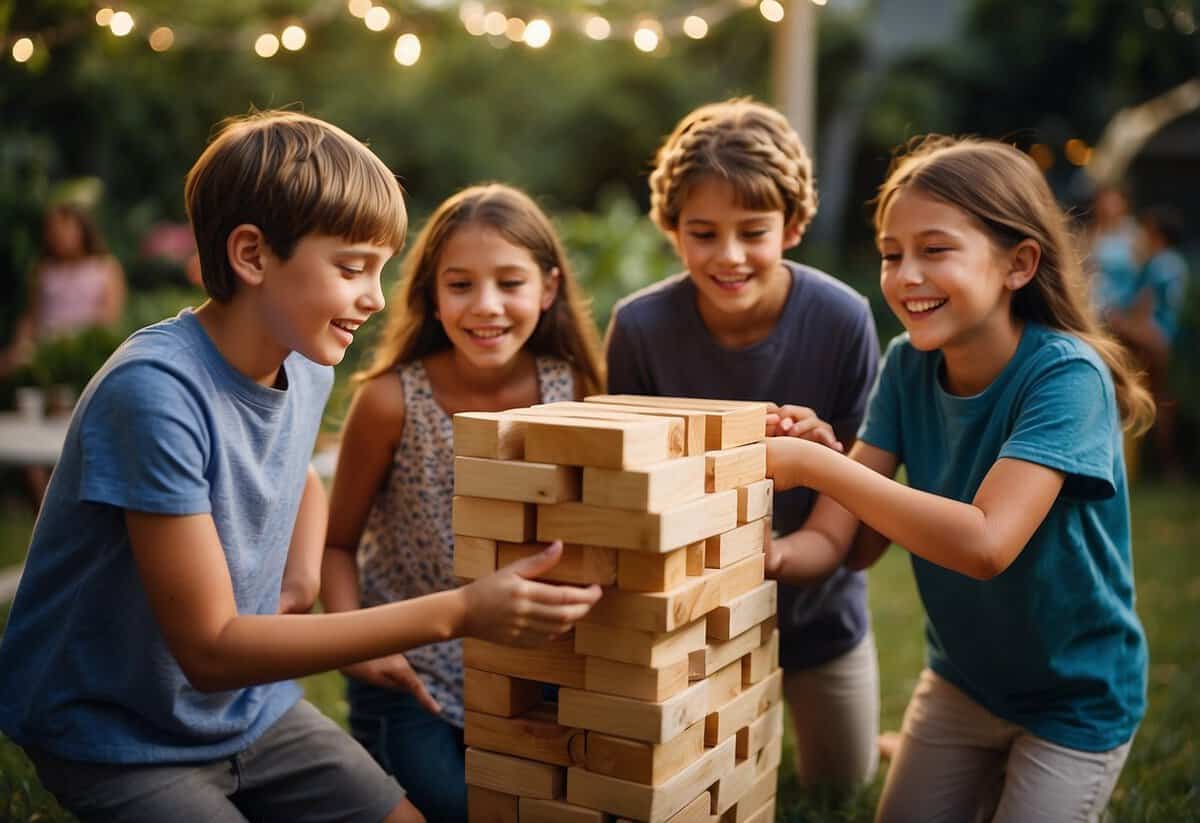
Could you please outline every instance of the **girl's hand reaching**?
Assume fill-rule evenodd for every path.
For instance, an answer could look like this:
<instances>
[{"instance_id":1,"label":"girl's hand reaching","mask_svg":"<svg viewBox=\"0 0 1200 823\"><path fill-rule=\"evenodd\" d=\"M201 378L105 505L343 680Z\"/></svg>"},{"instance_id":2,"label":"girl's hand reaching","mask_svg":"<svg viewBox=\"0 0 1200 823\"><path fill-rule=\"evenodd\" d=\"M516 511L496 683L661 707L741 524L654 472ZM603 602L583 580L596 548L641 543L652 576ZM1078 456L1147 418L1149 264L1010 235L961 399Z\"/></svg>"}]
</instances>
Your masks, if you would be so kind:
<instances>
[{"instance_id":1,"label":"girl's hand reaching","mask_svg":"<svg viewBox=\"0 0 1200 823\"><path fill-rule=\"evenodd\" d=\"M430 694L421 679L413 669L403 654L398 653L344 667L340 670L346 675L382 688L406 691L412 694L423 708L436 715L441 713L442 707Z\"/></svg>"},{"instance_id":2,"label":"girl's hand reaching","mask_svg":"<svg viewBox=\"0 0 1200 823\"><path fill-rule=\"evenodd\" d=\"M511 564L488 576L472 582L463 588L466 601L465 635L517 646L535 646L565 634L581 619L600 598L602 592L598 584L584 587L543 583L533 580L556 565L562 554L562 542L556 541L541 552Z\"/></svg>"},{"instance_id":3,"label":"girl's hand reaching","mask_svg":"<svg viewBox=\"0 0 1200 823\"><path fill-rule=\"evenodd\" d=\"M844 451L843 445L837 438L831 426L820 419L811 408L794 405L779 405L769 403L766 418L766 433L767 437L780 436L787 436L803 438L819 443L840 452Z\"/></svg>"}]
</instances>

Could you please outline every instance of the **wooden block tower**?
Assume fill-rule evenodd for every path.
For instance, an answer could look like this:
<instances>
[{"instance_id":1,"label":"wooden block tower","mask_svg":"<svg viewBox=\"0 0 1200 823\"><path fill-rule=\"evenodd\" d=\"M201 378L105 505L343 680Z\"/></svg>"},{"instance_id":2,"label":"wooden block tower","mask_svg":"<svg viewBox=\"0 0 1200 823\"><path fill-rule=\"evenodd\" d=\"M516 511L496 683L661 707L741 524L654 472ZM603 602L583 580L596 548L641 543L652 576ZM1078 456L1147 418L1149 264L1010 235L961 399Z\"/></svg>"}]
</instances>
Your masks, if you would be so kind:
<instances>
[{"instance_id":1,"label":"wooden block tower","mask_svg":"<svg viewBox=\"0 0 1200 823\"><path fill-rule=\"evenodd\" d=\"M471 638L463 642L466 762L470 818L475 823L611 823L615 821L772 821L783 730L775 583L764 579L764 536L771 520L772 482L765 478L765 404L623 395L544 405L499 413L455 414L455 574L472 579L541 549L550 540L564 541L564 557L546 580L605 586L605 595L569 636L538 649L518 649ZM558 686L557 701L547 701L543 683Z\"/></svg>"}]
</instances>

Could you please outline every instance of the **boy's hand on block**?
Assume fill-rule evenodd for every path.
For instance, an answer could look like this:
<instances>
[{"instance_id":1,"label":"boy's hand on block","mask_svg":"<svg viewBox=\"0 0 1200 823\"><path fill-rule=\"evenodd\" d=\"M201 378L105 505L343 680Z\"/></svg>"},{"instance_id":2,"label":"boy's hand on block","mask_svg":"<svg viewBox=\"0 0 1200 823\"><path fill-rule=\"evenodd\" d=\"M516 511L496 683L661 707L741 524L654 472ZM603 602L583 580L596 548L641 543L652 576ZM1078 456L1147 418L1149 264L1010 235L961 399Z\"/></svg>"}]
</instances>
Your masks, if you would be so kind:
<instances>
[{"instance_id":1,"label":"boy's hand on block","mask_svg":"<svg viewBox=\"0 0 1200 823\"><path fill-rule=\"evenodd\" d=\"M435 715L441 713L442 708L430 694L403 654L395 654L350 665L340 669L344 674L378 687L408 692L413 695L421 706Z\"/></svg>"},{"instance_id":2,"label":"boy's hand on block","mask_svg":"<svg viewBox=\"0 0 1200 823\"><path fill-rule=\"evenodd\" d=\"M767 437L780 436L800 437L819 443L840 452L844 451L843 445L837 438L831 426L820 419L811 408L793 405L780 406L769 402L766 417L766 433Z\"/></svg>"},{"instance_id":3,"label":"boy's hand on block","mask_svg":"<svg viewBox=\"0 0 1200 823\"><path fill-rule=\"evenodd\" d=\"M776 579L783 563L783 546L774 541L772 531L769 524L770 521L768 517L764 529L765 533L763 546L764 554L764 576L768 579Z\"/></svg>"},{"instance_id":4,"label":"boy's hand on block","mask_svg":"<svg viewBox=\"0 0 1200 823\"><path fill-rule=\"evenodd\" d=\"M513 563L463 588L467 598L466 635L516 646L535 646L562 635L571 630L576 622L586 615L602 594L600 586L594 584L586 587L541 583L534 580L555 566L562 557L562 541L555 541L541 552Z\"/></svg>"}]
</instances>

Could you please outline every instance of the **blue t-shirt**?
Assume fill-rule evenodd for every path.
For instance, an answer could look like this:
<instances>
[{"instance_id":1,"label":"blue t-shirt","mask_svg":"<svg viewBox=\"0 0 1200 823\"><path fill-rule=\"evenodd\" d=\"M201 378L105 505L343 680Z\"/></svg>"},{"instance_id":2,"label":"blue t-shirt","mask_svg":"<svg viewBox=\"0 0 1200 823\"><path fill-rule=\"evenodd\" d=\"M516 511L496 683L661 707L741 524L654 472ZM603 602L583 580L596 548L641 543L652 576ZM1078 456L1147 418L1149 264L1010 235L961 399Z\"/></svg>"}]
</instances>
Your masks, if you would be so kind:
<instances>
[{"instance_id":1,"label":"blue t-shirt","mask_svg":"<svg viewBox=\"0 0 1200 823\"><path fill-rule=\"evenodd\" d=\"M1180 253L1173 249L1166 249L1154 255L1144 266L1133 294L1127 302L1133 303L1142 290L1149 289L1153 298L1152 319L1168 343L1178 334L1180 318L1184 307L1184 299L1188 273L1186 261Z\"/></svg>"},{"instance_id":2,"label":"blue t-shirt","mask_svg":"<svg viewBox=\"0 0 1200 823\"><path fill-rule=\"evenodd\" d=\"M35 528L27 562L0 648L0 728L20 744L32 744L64 758L93 762L150 763L213 760L245 749L299 699L299 686L289 681L207 694L192 688L163 639L134 562L124 521L124 510L172 515L211 514L223 547L239 614L271 614L277 610L282 574L315 440L333 372L294 353L285 360L286 390L263 387L236 371L220 354L189 309L179 315L133 334L117 351L83 391Z\"/></svg>"},{"instance_id":3,"label":"blue t-shirt","mask_svg":"<svg viewBox=\"0 0 1200 823\"><path fill-rule=\"evenodd\" d=\"M1061 491L1041 525L1009 568L991 580L979 581L912 556L917 585L927 613L926 635L929 666L992 713L1056 744L1083 751L1106 751L1130 739L1144 713L1147 658L1146 641L1135 611L1128 500L1117 407L1111 373L1093 349L1074 336L1029 324L1010 363L982 393L965 397L948 394L941 385L942 352L920 352L902 334L890 343L860 436L862 440L895 455L906 468L911 487L969 503L994 463L1004 457L1048 466L1067 475Z\"/></svg>"},{"instance_id":4,"label":"blue t-shirt","mask_svg":"<svg viewBox=\"0 0 1200 823\"><path fill-rule=\"evenodd\" d=\"M817 269L784 261L793 279L781 316L765 339L741 349L725 348L711 335L699 314L695 285L685 271L623 299L614 310L606 346L609 392L762 401L809 406L847 445L855 438L878 367L879 344L867 300L849 287ZM841 656L859 644L869 629L865 574L840 568L822 582L802 587L779 585L778 619L781 631L781 664L789 670L808 668ZM773 528L783 535L801 528L815 501L811 489L798 488L775 495Z\"/></svg>"}]
</instances>

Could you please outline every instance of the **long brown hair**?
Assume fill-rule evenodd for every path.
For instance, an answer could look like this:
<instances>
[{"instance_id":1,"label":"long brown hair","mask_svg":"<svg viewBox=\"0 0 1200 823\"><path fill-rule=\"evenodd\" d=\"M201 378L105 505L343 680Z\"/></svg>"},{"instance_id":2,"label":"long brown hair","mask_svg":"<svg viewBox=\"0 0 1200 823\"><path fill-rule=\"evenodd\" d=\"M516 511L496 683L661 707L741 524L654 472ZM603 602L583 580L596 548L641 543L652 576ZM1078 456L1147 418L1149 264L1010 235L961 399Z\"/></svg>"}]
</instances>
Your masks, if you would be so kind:
<instances>
[{"instance_id":1,"label":"long brown hair","mask_svg":"<svg viewBox=\"0 0 1200 823\"><path fill-rule=\"evenodd\" d=\"M429 219L406 257L402 278L394 289L388 318L368 367L354 375L356 381L371 379L397 366L452 347L440 321L435 317L437 263L450 237L458 230L470 225L490 227L511 244L529 251L545 279L556 268L561 276L553 304L543 312L533 333L525 345L533 353L559 357L568 363L581 381L583 394L602 391L603 379L598 336L591 315L589 302L579 290L561 243L546 215L528 195L512 187L496 183L465 188L442 203Z\"/></svg>"},{"instance_id":2,"label":"long brown hair","mask_svg":"<svg viewBox=\"0 0 1200 823\"><path fill-rule=\"evenodd\" d=\"M895 159L875 201L874 225L879 232L886 209L900 191L910 186L959 209L976 219L998 248L1010 249L1027 238L1039 243L1041 254L1038 270L1031 281L1013 295L1012 311L1015 318L1067 332L1089 344L1108 366L1114 382L1118 404L1125 427L1137 432L1145 431L1153 422L1155 406L1128 351L1102 328L1088 299L1082 264L1068 228L1067 219L1034 161L1016 148L998 141L930 135L913 140Z\"/></svg>"}]
</instances>

